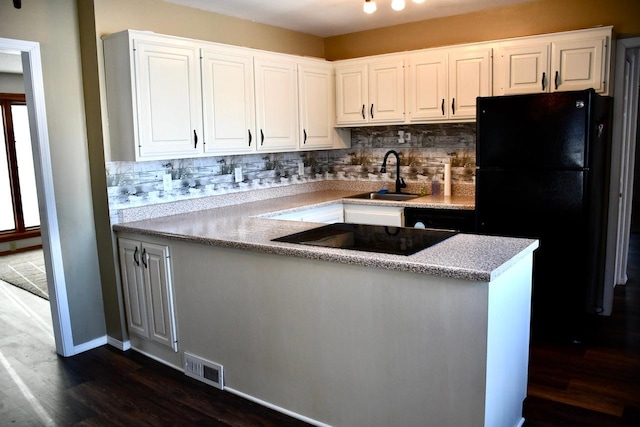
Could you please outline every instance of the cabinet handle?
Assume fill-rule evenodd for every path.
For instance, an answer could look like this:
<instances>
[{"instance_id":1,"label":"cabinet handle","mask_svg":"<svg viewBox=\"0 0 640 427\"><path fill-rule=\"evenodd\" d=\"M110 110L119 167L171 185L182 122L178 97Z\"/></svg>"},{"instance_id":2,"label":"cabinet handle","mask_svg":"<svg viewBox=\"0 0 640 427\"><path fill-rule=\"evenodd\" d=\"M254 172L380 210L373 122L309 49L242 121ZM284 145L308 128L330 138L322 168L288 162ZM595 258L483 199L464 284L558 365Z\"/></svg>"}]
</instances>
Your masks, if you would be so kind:
<instances>
[{"instance_id":1,"label":"cabinet handle","mask_svg":"<svg viewBox=\"0 0 640 427\"><path fill-rule=\"evenodd\" d=\"M371 105L370 112L370 113L372 120L374 117L373 110L374 106L373 102Z\"/></svg>"},{"instance_id":2,"label":"cabinet handle","mask_svg":"<svg viewBox=\"0 0 640 427\"><path fill-rule=\"evenodd\" d=\"M134 251L133 257L134 261L138 267L140 265L138 252L138 248L137 245Z\"/></svg>"},{"instance_id":3,"label":"cabinet handle","mask_svg":"<svg viewBox=\"0 0 640 427\"><path fill-rule=\"evenodd\" d=\"M251 131L252 130L248 129L248 133L249 139L248 145L251 146L252 140L252 136Z\"/></svg>"},{"instance_id":4,"label":"cabinet handle","mask_svg":"<svg viewBox=\"0 0 640 427\"><path fill-rule=\"evenodd\" d=\"M307 138L307 136L306 129L303 129L303 133L304 137L303 144L306 144Z\"/></svg>"},{"instance_id":5,"label":"cabinet handle","mask_svg":"<svg viewBox=\"0 0 640 427\"><path fill-rule=\"evenodd\" d=\"M452 101L452 114L455 115L455 98L453 98Z\"/></svg>"},{"instance_id":6,"label":"cabinet handle","mask_svg":"<svg viewBox=\"0 0 640 427\"><path fill-rule=\"evenodd\" d=\"M264 141L264 134L262 129L260 130L261 138L261 145L263 145Z\"/></svg>"},{"instance_id":7,"label":"cabinet handle","mask_svg":"<svg viewBox=\"0 0 640 427\"><path fill-rule=\"evenodd\" d=\"M441 107L443 117L445 114L445 100L443 97Z\"/></svg>"},{"instance_id":8,"label":"cabinet handle","mask_svg":"<svg viewBox=\"0 0 640 427\"><path fill-rule=\"evenodd\" d=\"M197 148L198 139L197 134L195 128L193 132L194 134L194 149Z\"/></svg>"},{"instance_id":9,"label":"cabinet handle","mask_svg":"<svg viewBox=\"0 0 640 427\"><path fill-rule=\"evenodd\" d=\"M555 90L559 89L558 88L559 73L560 72L556 71L555 76Z\"/></svg>"},{"instance_id":10,"label":"cabinet handle","mask_svg":"<svg viewBox=\"0 0 640 427\"><path fill-rule=\"evenodd\" d=\"M363 120L366 119L365 114L365 106L363 103L361 113L362 114L362 118Z\"/></svg>"},{"instance_id":11,"label":"cabinet handle","mask_svg":"<svg viewBox=\"0 0 640 427\"><path fill-rule=\"evenodd\" d=\"M542 91L545 91L546 87L545 81L546 79L546 72L543 72L542 75Z\"/></svg>"},{"instance_id":12,"label":"cabinet handle","mask_svg":"<svg viewBox=\"0 0 640 427\"><path fill-rule=\"evenodd\" d=\"M141 259L144 266L144 268L148 268L146 257L147 257L146 248L144 249L143 250Z\"/></svg>"}]
</instances>

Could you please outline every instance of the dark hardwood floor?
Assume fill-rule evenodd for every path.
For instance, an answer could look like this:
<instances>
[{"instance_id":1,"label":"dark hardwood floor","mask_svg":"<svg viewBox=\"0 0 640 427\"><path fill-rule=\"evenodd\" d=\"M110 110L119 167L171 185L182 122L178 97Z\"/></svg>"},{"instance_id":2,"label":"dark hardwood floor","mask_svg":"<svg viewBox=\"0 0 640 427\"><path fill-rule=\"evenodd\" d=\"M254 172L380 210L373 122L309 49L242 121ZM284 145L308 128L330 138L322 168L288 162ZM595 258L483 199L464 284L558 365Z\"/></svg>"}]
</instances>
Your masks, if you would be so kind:
<instances>
[{"instance_id":1,"label":"dark hardwood floor","mask_svg":"<svg viewBox=\"0 0 640 427\"><path fill-rule=\"evenodd\" d=\"M122 352L106 346L69 358L62 358L55 354L48 302L4 283L0 283L0 425L29 426L52 425L82 425L91 426L114 425L130 426L145 425L270 426L301 426L306 424L186 377L181 373L132 351ZM632 239L628 285L616 289L613 316L600 318L593 339L584 344L561 344L532 342L528 396L524 404L525 426L534 427L559 426L640 426L640 234L633 234Z\"/></svg>"}]
</instances>

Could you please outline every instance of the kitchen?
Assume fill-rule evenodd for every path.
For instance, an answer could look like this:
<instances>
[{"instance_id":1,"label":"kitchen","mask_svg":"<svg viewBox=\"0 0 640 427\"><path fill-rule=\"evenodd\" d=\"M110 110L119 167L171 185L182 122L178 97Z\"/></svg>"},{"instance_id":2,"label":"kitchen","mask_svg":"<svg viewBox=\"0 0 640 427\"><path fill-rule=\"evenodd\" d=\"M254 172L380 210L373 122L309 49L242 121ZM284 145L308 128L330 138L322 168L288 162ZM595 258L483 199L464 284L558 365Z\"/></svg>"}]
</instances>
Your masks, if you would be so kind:
<instances>
[{"instance_id":1,"label":"kitchen","mask_svg":"<svg viewBox=\"0 0 640 427\"><path fill-rule=\"evenodd\" d=\"M128 28L138 28L151 29L160 33L171 33L171 25L177 25L174 21L161 24L152 24L144 19L146 9L142 4L138 10L132 9L138 6L133 5L121 5L120 10L130 10L125 18L120 11L116 11L117 5L112 9L106 5L99 2L94 2L96 24L99 28L98 31L98 38L94 33L94 37L97 41L100 36L122 30ZM102 293L106 307L113 307L118 305L118 299L114 294L116 288L111 285L111 280L115 280L112 273L109 272L109 264L113 265L113 256L109 254L113 251L109 248L108 240L103 237L99 240L106 243L101 243L98 248L101 254L99 258L101 264L103 264L101 271L103 271L103 285L104 289ZM90 135L89 140L90 148L89 152L90 156L101 157L102 136L96 135L96 129L100 129L100 124L95 122L96 118L100 116L91 113L96 111L96 100L90 97L85 98L87 113L87 119L89 123L87 128ZM122 338L121 333L119 332L121 321L118 314L118 310L107 309L107 328L109 335L117 340ZM192 12L164 5L158 5L151 3L156 10L162 10L166 11L166 16L170 16L175 13L186 15L192 22L196 22L202 19L202 13ZM578 28L594 25L583 21L570 26L570 23L564 24L568 28L545 28L538 31L529 30L532 32L542 32ZM88 337L91 337L92 331L99 330L101 325L93 325L90 323L84 325L81 329L76 331L76 334L84 334ZM100 218L99 223L104 222L106 212L104 200L96 196L94 199L94 204L102 206L102 210L96 211L96 215ZM70 298L82 298L88 290L82 290L73 288L75 280L70 280ZM183 29L178 35L199 38L206 38L192 32L197 28L203 28L196 25L189 25L189 29ZM460 40L452 40L448 39L463 34L459 32L453 34L439 37L442 45L454 44ZM497 38L508 36L523 35L527 30L518 30L513 28L504 31ZM427 46L415 46L416 39L415 37L405 43L405 50L413 47L422 48ZM98 184L102 180L102 189L107 188L103 178L100 178L100 174L96 173L92 175ZM75 318L75 310L79 310L79 305L72 300L72 317ZM88 84L95 76L89 71L85 78L85 84ZM367 49L374 49L372 46L368 45L362 48L363 54L376 53L380 53L367 51ZM523 27L526 20L523 14L515 22L523 22ZM316 46L319 44L312 39L309 43L309 46ZM331 39L327 44L327 46L337 43L337 40ZM78 335L76 341L79 343L83 342L82 335ZM465 41L476 41L483 38L477 35L475 40L462 40ZM379 50L385 43L375 43ZM92 49L90 42L88 46L83 45L83 49ZM259 42L253 42L254 47L261 47ZM91 54L84 57L87 61L91 61ZM230 42L223 37L222 39L218 38L217 41ZM72 167L63 168L71 173ZM92 161L92 165L99 165L99 159L98 162ZM289 49L288 44L284 44L283 49ZM98 226L98 229L104 230L104 226ZM96 189L96 193L100 193L100 189ZM624 26L624 19L620 25ZM633 33L633 29L626 31ZM95 183L97 188L101 187ZM616 20L612 17L612 22ZM81 22L81 26L86 25ZM602 19L599 17L594 20ZM615 22L617 28L618 24Z\"/></svg>"}]
</instances>

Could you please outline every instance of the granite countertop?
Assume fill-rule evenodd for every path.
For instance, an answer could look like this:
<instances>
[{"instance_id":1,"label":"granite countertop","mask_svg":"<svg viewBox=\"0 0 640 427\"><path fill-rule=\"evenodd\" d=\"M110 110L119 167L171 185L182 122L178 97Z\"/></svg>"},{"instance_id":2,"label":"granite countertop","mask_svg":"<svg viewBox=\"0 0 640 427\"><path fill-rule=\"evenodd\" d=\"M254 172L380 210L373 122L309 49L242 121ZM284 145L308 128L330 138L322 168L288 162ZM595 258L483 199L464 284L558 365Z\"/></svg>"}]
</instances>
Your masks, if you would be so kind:
<instances>
[{"instance_id":1,"label":"granite countertop","mask_svg":"<svg viewBox=\"0 0 640 427\"><path fill-rule=\"evenodd\" d=\"M309 246L289 243L272 242L271 239L317 227L318 223L278 220L268 218L269 214L288 212L342 202L344 198L358 193L351 191L328 190L233 205L162 217L118 224L113 226L115 232L125 232L230 248L365 266L485 282L491 281L538 247L538 240L465 234L459 234L431 247L409 256L380 254L353 250ZM460 209L473 209L473 197L465 196L427 196L406 201L391 201L348 199L348 203L378 205L428 207Z\"/></svg>"}]
</instances>

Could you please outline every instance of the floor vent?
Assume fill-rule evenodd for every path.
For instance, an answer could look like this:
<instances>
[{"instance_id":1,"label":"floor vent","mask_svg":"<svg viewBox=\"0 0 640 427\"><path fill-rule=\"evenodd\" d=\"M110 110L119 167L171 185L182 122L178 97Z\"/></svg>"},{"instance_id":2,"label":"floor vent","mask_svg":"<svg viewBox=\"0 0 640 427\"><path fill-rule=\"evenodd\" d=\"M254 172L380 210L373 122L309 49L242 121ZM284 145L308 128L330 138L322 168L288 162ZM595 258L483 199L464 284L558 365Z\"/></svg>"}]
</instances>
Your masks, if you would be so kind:
<instances>
[{"instance_id":1,"label":"floor vent","mask_svg":"<svg viewBox=\"0 0 640 427\"><path fill-rule=\"evenodd\" d=\"M222 390L224 388L223 371L223 366L196 356L185 352L184 355L184 371L186 375Z\"/></svg>"}]
</instances>

